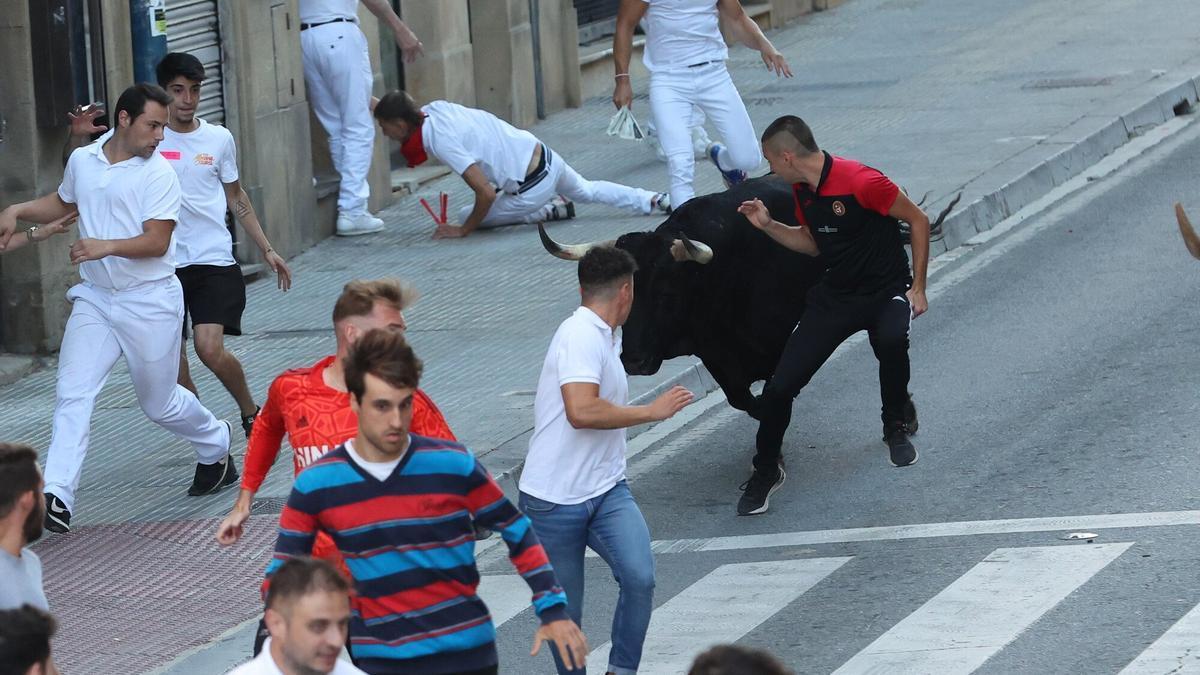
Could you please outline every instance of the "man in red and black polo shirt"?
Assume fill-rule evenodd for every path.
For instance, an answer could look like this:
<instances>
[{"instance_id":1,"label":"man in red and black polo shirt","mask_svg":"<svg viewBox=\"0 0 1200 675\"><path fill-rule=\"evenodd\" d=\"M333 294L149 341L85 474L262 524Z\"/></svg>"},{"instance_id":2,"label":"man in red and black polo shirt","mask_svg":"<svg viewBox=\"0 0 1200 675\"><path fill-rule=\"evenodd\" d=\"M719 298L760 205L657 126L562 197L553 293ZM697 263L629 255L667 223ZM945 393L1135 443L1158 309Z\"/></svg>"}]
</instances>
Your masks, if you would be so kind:
<instances>
[{"instance_id":1,"label":"man in red and black polo shirt","mask_svg":"<svg viewBox=\"0 0 1200 675\"><path fill-rule=\"evenodd\" d=\"M775 174L793 184L798 226L792 227L774 220L760 199L745 202L738 208L750 222L787 248L812 256L822 256L826 269L821 281L808 292L804 313L786 345L775 372L765 388L755 415L760 420L753 473L738 504L739 516L766 512L770 495L781 486L785 478L781 454L783 436L790 421L793 400L844 339L865 329L880 365L883 432L893 466L907 466L917 461L917 453L908 436L916 429L916 414L907 390L910 374L908 331L911 319L927 311L925 288L930 226L928 217L882 173L865 165L820 151L808 126L797 116L784 116L774 121L762 135L764 154ZM898 220L911 224L913 273L903 246Z\"/></svg>"}]
</instances>

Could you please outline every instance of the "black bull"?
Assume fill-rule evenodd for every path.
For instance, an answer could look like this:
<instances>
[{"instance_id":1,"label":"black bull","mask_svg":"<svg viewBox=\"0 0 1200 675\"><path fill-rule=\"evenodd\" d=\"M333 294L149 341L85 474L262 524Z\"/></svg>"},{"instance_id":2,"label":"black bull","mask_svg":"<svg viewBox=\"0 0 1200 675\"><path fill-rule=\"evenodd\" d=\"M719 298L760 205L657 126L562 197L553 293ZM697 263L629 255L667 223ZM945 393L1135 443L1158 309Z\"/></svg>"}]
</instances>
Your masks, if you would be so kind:
<instances>
[{"instance_id":1,"label":"black bull","mask_svg":"<svg viewBox=\"0 0 1200 675\"><path fill-rule=\"evenodd\" d=\"M633 308L623 328L622 364L630 375L656 374L664 360L685 355L697 355L736 409L749 411L754 401L750 385L771 377L786 342L804 308L806 291L817 282L824 268L820 259L789 251L755 228L736 210L742 202L754 198L762 200L774 218L788 225L796 225L791 185L770 175L745 182L725 192L699 196L680 206L653 232L632 232L619 236L614 245L631 253L637 263ZM555 243L541 230L543 244L552 255L575 260L592 245L566 246Z\"/></svg>"}]
</instances>

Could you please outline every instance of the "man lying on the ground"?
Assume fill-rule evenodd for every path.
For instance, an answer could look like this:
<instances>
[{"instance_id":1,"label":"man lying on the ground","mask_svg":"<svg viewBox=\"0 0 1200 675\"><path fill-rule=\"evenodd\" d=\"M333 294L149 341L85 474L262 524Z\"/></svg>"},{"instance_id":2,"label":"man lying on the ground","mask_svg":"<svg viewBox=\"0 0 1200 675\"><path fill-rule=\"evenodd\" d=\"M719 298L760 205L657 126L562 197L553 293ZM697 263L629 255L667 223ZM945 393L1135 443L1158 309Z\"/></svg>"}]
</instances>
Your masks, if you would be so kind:
<instances>
[{"instance_id":1,"label":"man lying on the ground","mask_svg":"<svg viewBox=\"0 0 1200 675\"><path fill-rule=\"evenodd\" d=\"M434 101L420 108L405 91L393 91L382 98L374 107L374 115L385 135L400 142L409 166L418 166L432 156L440 160L463 179L474 192L474 204L458 210L457 224L438 223L434 238L463 237L480 228L573 218L575 213L573 200L586 203L597 202L643 214L669 213L671 207L668 195L605 181L590 181L581 176L558 155L528 131L518 129L489 113L445 101Z\"/></svg>"}]
</instances>

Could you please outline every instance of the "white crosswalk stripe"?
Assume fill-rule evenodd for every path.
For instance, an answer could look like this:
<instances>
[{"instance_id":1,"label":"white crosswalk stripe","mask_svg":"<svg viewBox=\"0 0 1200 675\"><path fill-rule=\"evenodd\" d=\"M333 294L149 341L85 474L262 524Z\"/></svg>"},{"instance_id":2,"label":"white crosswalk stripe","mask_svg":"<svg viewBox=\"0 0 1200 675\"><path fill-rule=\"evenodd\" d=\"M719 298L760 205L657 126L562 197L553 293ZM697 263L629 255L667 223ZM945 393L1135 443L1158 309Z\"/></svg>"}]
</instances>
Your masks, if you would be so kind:
<instances>
[{"instance_id":1,"label":"white crosswalk stripe","mask_svg":"<svg viewBox=\"0 0 1200 675\"><path fill-rule=\"evenodd\" d=\"M1121 671L1120 675L1158 675L1168 673L1182 675L1193 675L1200 674L1200 604L1191 610L1131 663Z\"/></svg>"},{"instance_id":2,"label":"white crosswalk stripe","mask_svg":"<svg viewBox=\"0 0 1200 675\"><path fill-rule=\"evenodd\" d=\"M1070 596L1072 603L1091 603L1100 599L1080 588L1128 550L1133 542L997 548L977 563L836 669L836 675L855 675L863 673L935 673L952 675L972 673L994 657ZM736 642L765 624L828 576L836 584L862 571L859 564L843 567L856 556L772 560L721 565L658 605L652 616L639 671L646 675L684 674L695 656L714 645ZM1121 675L1188 673L1200 675L1200 608L1198 604L1121 671ZM530 608L530 589L518 575L483 575L479 591L498 628ZM589 666L600 669L606 666L611 644L605 643L588 655ZM606 638L609 617L591 616L591 626Z\"/></svg>"},{"instance_id":3,"label":"white crosswalk stripe","mask_svg":"<svg viewBox=\"0 0 1200 675\"><path fill-rule=\"evenodd\" d=\"M964 575L872 643L835 672L840 675L864 673L970 673L1003 648L1035 621L1129 548L1131 542L1082 546L1057 546L998 549Z\"/></svg>"},{"instance_id":4,"label":"white crosswalk stripe","mask_svg":"<svg viewBox=\"0 0 1200 675\"><path fill-rule=\"evenodd\" d=\"M852 558L836 557L733 564L721 566L657 609L653 614L638 673L657 675L684 673L694 655L714 645L735 641L768 619ZM601 669L606 665L611 644L607 642L588 656L588 662Z\"/></svg>"}]
</instances>

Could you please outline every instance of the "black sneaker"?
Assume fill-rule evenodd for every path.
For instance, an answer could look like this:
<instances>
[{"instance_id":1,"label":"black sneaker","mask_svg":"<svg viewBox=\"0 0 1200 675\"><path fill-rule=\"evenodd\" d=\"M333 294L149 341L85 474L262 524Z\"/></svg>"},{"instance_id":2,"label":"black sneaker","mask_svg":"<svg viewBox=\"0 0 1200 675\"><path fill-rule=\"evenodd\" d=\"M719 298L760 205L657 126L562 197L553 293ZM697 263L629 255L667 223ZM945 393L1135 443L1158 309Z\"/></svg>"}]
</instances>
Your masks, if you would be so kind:
<instances>
[{"instance_id":1,"label":"black sneaker","mask_svg":"<svg viewBox=\"0 0 1200 675\"><path fill-rule=\"evenodd\" d=\"M742 484L743 494L739 500L737 507L737 512L739 516L755 515L765 513L769 507L769 497L781 487L786 478L786 473L781 465L774 475L767 475L755 470L748 481Z\"/></svg>"},{"instance_id":2,"label":"black sneaker","mask_svg":"<svg viewBox=\"0 0 1200 675\"><path fill-rule=\"evenodd\" d=\"M226 455L221 461L209 464L197 463L193 482L188 491L188 496L200 496L214 494L238 480L239 476L232 454L227 451ZM229 430L230 438L232 441L232 428L228 421L220 420Z\"/></svg>"},{"instance_id":3,"label":"black sneaker","mask_svg":"<svg viewBox=\"0 0 1200 675\"><path fill-rule=\"evenodd\" d=\"M907 434L911 436L917 433L919 426L917 415L917 411L910 392L904 408L904 424Z\"/></svg>"},{"instance_id":4,"label":"black sneaker","mask_svg":"<svg viewBox=\"0 0 1200 675\"><path fill-rule=\"evenodd\" d=\"M898 423L885 430L884 441L889 447L891 464L896 467L902 467L914 464L918 458L917 450L909 439L909 435L903 423Z\"/></svg>"},{"instance_id":5,"label":"black sneaker","mask_svg":"<svg viewBox=\"0 0 1200 675\"><path fill-rule=\"evenodd\" d=\"M251 416L241 416L241 422L246 438L249 439L251 435L254 423L258 414L262 411L260 406L256 406L256 410Z\"/></svg>"},{"instance_id":6,"label":"black sneaker","mask_svg":"<svg viewBox=\"0 0 1200 675\"><path fill-rule=\"evenodd\" d=\"M70 524L71 514L63 501L51 493L44 493L46 505L46 513L44 521L44 526L46 530L57 533L66 533L70 531Z\"/></svg>"}]
</instances>

